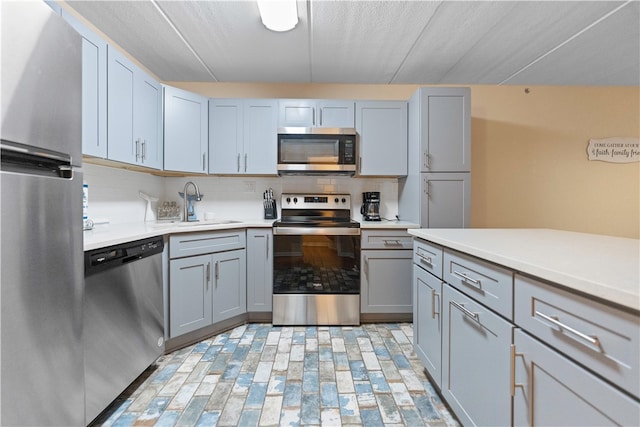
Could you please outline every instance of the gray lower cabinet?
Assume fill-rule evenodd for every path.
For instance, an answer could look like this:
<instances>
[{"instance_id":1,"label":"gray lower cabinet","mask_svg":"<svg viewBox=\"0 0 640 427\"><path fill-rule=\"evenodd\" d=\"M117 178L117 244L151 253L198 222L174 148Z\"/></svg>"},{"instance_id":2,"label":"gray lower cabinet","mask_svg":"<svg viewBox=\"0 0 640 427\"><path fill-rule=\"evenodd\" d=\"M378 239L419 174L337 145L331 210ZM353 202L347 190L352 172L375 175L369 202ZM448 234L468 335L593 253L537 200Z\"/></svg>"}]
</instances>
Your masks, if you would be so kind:
<instances>
[{"instance_id":1,"label":"gray lower cabinet","mask_svg":"<svg viewBox=\"0 0 640 427\"><path fill-rule=\"evenodd\" d=\"M628 396L521 330L515 332L515 352L514 356L515 370L513 408L515 426L598 426L613 425L636 426L640 425L640 409L638 403Z\"/></svg>"},{"instance_id":2,"label":"gray lower cabinet","mask_svg":"<svg viewBox=\"0 0 640 427\"><path fill-rule=\"evenodd\" d=\"M437 386L441 388L442 378L441 365L442 359L442 281L414 263L413 269L414 313L414 350L423 363L430 376Z\"/></svg>"},{"instance_id":3,"label":"gray lower cabinet","mask_svg":"<svg viewBox=\"0 0 640 427\"><path fill-rule=\"evenodd\" d=\"M176 234L169 237L170 248L169 277L169 338L174 338L184 334L246 313L247 292L246 287L246 267L245 230Z\"/></svg>"},{"instance_id":4,"label":"gray lower cabinet","mask_svg":"<svg viewBox=\"0 0 640 427\"><path fill-rule=\"evenodd\" d=\"M443 302L442 379L441 392L464 426L506 426L511 424L510 361L512 337L514 326L464 294L445 284L443 291Z\"/></svg>"},{"instance_id":5,"label":"gray lower cabinet","mask_svg":"<svg viewBox=\"0 0 640 427\"><path fill-rule=\"evenodd\" d=\"M249 267L247 270L247 312L272 312L273 278L273 234L272 229L259 228L261 229L247 229L247 264Z\"/></svg>"},{"instance_id":6,"label":"gray lower cabinet","mask_svg":"<svg viewBox=\"0 0 640 427\"><path fill-rule=\"evenodd\" d=\"M412 313L412 283L411 278L412 252L412 240L405 230L363 230L361 237L361 313L384 313L391 314Z\"/></svg>"},{"instance_id":7,"label":"gray lower cabinet","mask_svg":"<svg viewBox=\"0 0 640 427\"><path fill-rule=\"evenodd\" d=\"M361 313L411 313L412 309L411 275L412 255L412 250L361 250L361 264L363 272L361 280Z\"/></svg>"},{"instance_id":8,"label":"gray lower cabinet","mask_svg":"<svg viewBox=\"0 0 640 427\"><path fill-rule=\"evenodd\" d=\"M414 297L414 349L445 399L463 425L569 426L640 425L640 404L638 400L640 385L640 325L637 315L571 292L549 283L517 273L512 269L416 238L414 245L413 287Z\"/></svg>"},{"instance_id":9,"label":"gray lower cabinet","mask_svg":"<svg viewBox=\"0 0 640 427\"><path fill-rule=\"evenodd\" d=\"M202 255L185 258L170 261L170 287L169 291L170 305L170 337L175 337L212 324L212 292L210 284L211 255Z\"/></svg>"},{"instance_id":10,"label":"gray lower cabinet","mask_svg":"<svg viewBox=\"0 0 640 427\"><path fill-rule=\"evenodd\" d=\"M212 276L211 278L213 290L213 323L215 323L246 313L246 249L240 249L232 251L216 253L212 254Z\"/></svg>"}]
</instances>

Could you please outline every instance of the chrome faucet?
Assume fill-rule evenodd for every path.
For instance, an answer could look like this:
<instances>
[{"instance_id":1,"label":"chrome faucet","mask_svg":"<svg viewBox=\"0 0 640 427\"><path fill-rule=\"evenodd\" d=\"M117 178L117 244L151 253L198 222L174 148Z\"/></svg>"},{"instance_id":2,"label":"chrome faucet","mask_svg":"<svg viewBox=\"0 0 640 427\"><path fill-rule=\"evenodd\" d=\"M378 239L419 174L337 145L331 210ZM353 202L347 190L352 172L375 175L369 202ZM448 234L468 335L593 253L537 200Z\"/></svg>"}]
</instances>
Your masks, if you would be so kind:
<instances>
[{"instance_id":1,"label":"chrome faucet","mask_svg":"<svg viewBox=\"0 0 640 427\"><path fill-rule=\"evenodd\" d=\"M194 182L190 181L185 184L183 192L184 202L184 208L183 221L186 222L193 221L197 221L197 219L189 219L190 216L195 216L194 207L193 209L192 200L198 201L202 201L202 196L199 191L198 186ZM195 193L195 197L190 199L187 192L189 185L193 186Z\"/></svg>"}]
</instances>

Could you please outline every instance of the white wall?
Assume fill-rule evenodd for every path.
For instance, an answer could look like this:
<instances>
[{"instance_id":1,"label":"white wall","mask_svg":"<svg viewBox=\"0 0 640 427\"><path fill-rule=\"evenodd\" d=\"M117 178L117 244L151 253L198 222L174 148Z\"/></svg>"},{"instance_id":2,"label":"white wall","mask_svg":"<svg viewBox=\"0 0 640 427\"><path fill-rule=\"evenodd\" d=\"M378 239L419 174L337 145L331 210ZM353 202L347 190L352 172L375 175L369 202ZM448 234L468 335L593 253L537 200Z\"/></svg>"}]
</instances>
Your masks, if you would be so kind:
<instances>
[{"instance_id":1,"label":"white wall","mask_svg":"<svg viewBox=\"0 0 640 427\"><path fill-rule=\"evenodd\" d=\"M153 196L162 196L164 192L164 178L145 173L83 163L84 181L89 185L89 198L88 215L94 222L98 221L107 220L112 224L144 221L146 202L139 197L138 192L142 191Z\"/></svg>"},{"instance_id":2,"label":"white wall","mask_svg":"<svg viewBox=\"0 0 640 427\"><path fill-rule=\"evenodd\" d=\"M398 212L397 197L397 178L310 177L306 176L276 177L224 177L210 176L174 177L160 177L146 173L89 164L84 164L85 180L89 186L89 218L95 221L107 220L112 224L144 221L146 202L139 197L138 192L142 191L163 201L175 201L182 205L178 192L182 192L187 181L194 181L205 198L196 204L196 212L199 218L203 220L205 212L212 212L217 218L236 219L258 219L263 217L262 202L263 192L271 187L278 202L282 192L291 193L342 193L351 195L353 219L361 220L360 209L363 191L381 191L381 216L394 220Z\"/></svg>"}]
</instances>

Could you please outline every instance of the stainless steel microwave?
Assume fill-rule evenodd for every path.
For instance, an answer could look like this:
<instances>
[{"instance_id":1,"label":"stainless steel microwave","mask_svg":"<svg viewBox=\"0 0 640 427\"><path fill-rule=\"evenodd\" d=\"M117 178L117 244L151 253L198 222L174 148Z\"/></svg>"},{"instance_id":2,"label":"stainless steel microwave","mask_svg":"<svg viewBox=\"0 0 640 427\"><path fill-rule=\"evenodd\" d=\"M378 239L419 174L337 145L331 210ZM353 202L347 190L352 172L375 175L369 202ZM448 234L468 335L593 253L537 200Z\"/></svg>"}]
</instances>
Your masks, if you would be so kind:
<instances>
[{"instance_id":1,"label":"stainless steel microwave","mask_svg":"<svg viewBox=\"0 0 640 427\"><path fill-rule=\"evenodd\" d=\"M352 128L310 128L289 127L278 129L278 174L331 174L354 175L356 171L357 143L356 131Z\"/></svg>"}]
</instances>

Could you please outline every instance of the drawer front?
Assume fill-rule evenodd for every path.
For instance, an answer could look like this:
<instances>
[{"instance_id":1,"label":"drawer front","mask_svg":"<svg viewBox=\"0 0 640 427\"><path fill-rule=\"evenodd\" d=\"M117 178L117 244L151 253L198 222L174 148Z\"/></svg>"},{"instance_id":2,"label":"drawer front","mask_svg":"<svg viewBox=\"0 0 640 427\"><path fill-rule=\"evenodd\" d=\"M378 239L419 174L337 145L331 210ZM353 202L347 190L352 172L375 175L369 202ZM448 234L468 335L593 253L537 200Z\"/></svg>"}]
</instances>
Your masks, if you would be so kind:
<instances>
[{"instance_id":1,"label":"drawer front","mask_svg":"<svg viewBox=\"0 0 640 427\"><path fill-rule=\"evenodd\" d=\"M444 249L443 280L483 304L510 320L513 320L513 273L507 269L458 252Z\"/></svg>"},{"instance_id":2,"label":"drawer front","mask_svg":"<svg viewBox=\"0 0 640 427\"><path fill-rule=\"evenodd\" d=\"M230 250L241 249L246 247L246 235L245 230L233 230L235 231L215 232L174 234L170 236L169 241L170 251L169 249L170 258L176 258Z\"/></svg>"},{"instance_id":3,"label":"drawer front","mask_svg":"<svg viewBox=\"0 0 640 427\"><path fill-rule=\"evenodd\" d=\"M521 327L548 344L637 397L640 395L640 316L621 311L528 277L516 275L515 284L515 322Z\"/></svg>"},{"instance_id":4,"label":"drawer front","mask_svg":"<svg viewBox=\"0 0 640 427\"><path fill-rule=\"evenodd\" d=\"M361 230L361 249L412 249L413 243L413 239L406 231L392 230Z\"/></svg>"},{"instance_id":5,"label":"drawer front","mask_svg":"<svg viewBox=\"0 0 640 427\"><path fill-rule=\"evenodd\" d=\"M441 279L442 279L443 265L443 251L442 247L420 239L414 239L413 252L413 262L417 265Z\"/></svg>"}]
</instances>

